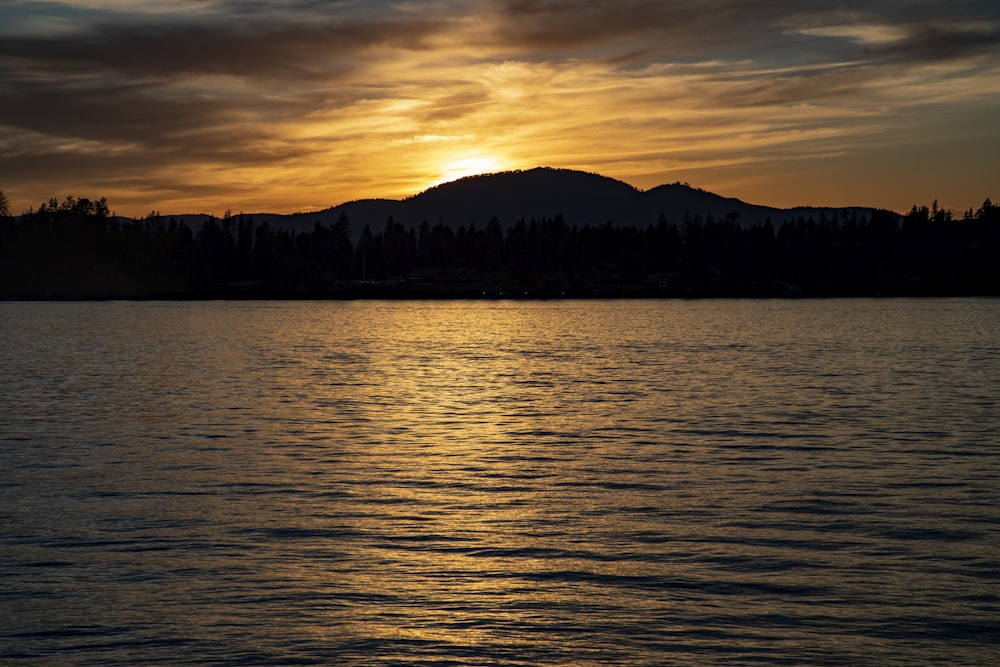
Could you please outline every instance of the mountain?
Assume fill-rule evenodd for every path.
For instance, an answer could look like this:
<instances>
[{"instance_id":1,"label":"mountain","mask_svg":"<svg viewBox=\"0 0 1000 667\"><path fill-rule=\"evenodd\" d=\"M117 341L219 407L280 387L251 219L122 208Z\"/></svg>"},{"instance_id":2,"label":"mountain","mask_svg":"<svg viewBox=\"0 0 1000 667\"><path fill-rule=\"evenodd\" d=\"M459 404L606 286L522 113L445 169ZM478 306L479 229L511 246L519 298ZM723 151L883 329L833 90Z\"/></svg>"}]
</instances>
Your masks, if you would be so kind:
<instances>
[{"instance_id":1,"label":"mountain","mask_svg":"<svg viewBox=\"0 0 1000 667\"><path fill-rule=\"evenodd\" d=\"M454 228L473 225L482 229L495 216L505 230L520 219L549 218L560 215L572 226L601 225L609 221L620 226L645 226L658 220L661 215L670 221L681 222L687 214L718 219L735 214L741 224L751 225L769 218L776 225L800 217L834 216L844 211L870 216L871 208L801 208L783 209L750 204L737 199L724 197L679 183L663 185L643 191L621 181L588 172L540 167L532 169L471 176L437 186L404 200L368 199L348 202L322 211L289 215L253 214L256 221L266 220L273 226L302 230L311 229L317 221L330 225L345 214L351 223L353 240L357 240L366 224L375 232L383 229L389 217L406 226L418 227L425 219L431 226L441 222Z\"/></svg>"}]
</instances>

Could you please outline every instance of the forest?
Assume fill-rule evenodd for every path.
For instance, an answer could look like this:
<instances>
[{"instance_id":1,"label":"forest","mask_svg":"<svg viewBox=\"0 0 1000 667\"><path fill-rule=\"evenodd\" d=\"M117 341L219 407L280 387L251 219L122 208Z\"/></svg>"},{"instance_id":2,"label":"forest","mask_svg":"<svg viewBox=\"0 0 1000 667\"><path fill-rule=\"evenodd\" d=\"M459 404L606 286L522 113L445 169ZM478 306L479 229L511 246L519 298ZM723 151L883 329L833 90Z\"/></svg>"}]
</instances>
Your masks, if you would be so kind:
<instances>
[{"instance_id":1,"label":"forest","mask_svg":"<svg viewBox=\"0 0 1000 667\"><path fill-rule=\"evenodd\" d=\"M688 214L681 220L660 219L642 227L606 224L578 226L560 217L520 220L505 229L495 217L484 225L452 228L442 223L408 226L389 218L380 230L366 226L356 237L345 214L333 224L316 223L307 231L294 231L241 215L212 218L197 228L157 214L134 220L111 216L107 200L68 196L16 217L0 209L0 299L417 298L744 297L923 296L1000 295L1000 207L989 200L959 218L936 206L915 206L906 215L877 210L865 218L856 214L794 220L777 226L767 219L750 223L733 214L717 219Z\"/></svg>"}]
</instances>

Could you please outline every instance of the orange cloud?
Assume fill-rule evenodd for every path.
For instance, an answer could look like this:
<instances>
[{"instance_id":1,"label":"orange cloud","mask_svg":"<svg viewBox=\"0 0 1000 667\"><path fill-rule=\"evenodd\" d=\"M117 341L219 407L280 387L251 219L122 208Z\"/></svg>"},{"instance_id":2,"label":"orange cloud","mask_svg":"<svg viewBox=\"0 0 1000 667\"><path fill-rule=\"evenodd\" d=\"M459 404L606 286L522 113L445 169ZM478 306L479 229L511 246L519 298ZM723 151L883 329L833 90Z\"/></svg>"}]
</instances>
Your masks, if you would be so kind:
<instances>
[{"instance_id":1,"label":"orange cloud","mask_svg":"<svg viewBox=\"0 0 1000 667\"><path fill-rule=\"evenodd\" d=\"M22 208L62 194L106 195L119 213L243 210L281 212L317 209L365 196L405 197L455 174L542 165L594 170L645 187L678 180L767 205L856 204L903 208L934 195L958 208L982 201L999 176L991 153L998 149L1000 18L992 3L970 2L900 14L893 3L873 3L862 12L846 12L836 3L739 3L734 0L666 3L643 1L578 3L559 0L289 3L227 2L122 3L79 0L40 6L29 16L0 8L0 118L0 187Z\"/></svg>"}]
</instances>

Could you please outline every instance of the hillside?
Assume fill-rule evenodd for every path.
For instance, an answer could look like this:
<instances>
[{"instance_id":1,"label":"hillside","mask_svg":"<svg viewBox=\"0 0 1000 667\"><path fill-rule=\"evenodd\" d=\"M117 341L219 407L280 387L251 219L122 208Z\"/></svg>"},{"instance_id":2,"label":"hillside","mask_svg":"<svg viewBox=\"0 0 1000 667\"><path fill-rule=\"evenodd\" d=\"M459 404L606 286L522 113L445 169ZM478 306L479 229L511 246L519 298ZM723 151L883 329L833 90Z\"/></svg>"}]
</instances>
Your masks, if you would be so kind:
<instances>
[{"instance_id":1,"label":"hillside","mask_svg":"<svg viewBox=\"0 0 1000 667\"><path fill-rule=\"evenodd\" d=\"M121 219L83 199L68 198L19 217L0 216L0 298L450 298L528 296L557 297L824 296L939 296L1000 294L1000 208L987 199L977 211L969 210L960 221L936 206L915 208L904 216L876 209L869 215L817 215L753 206L676 184L641 192L614 180L577 172L536 171L465 179L403 201L370 200L316 214L270 220L265 216L212 217ZM778 225L756 224L757 220L799 213L804 217ZM507 230L483 218L504 214ZM357 231L369 215L370 234ZM697 211L688 219L675 211ZM662 211L666 220L649 225Z\"/></svg>"},{"instance_id":2,"label":"hillside","mask_svg":"<svg viewBox=\"0 0 1000 667\"><path fill-rule=\"evenodd\" d=\"M483 228L494 216L505 230L521 219L561 217L569 224L597 226L609 221L617 225L643 227L658 220L661 215L671 222L682 222L685 215L720 218L737 213L740 224L750 225L769 217L777 225L800 216L833 216L844 210L870 216L871 208L808 208L782 209L750 204L734 198L728 198L679 183L663 185L644 191L618 180L588 172L540 167L534 169L473 176L440 185L403 200L371 199L352 201L319 212L290 215L254 214L257 220L268 220L271 225L306 231L318 221L331 225L344 213L351 223L352 237L355 242L367 224L374 232L383 229L388 218L409 227L417 227L425 220L432 225L441 222L455 229L462 225Z\"/></svg>"}]
</instances>

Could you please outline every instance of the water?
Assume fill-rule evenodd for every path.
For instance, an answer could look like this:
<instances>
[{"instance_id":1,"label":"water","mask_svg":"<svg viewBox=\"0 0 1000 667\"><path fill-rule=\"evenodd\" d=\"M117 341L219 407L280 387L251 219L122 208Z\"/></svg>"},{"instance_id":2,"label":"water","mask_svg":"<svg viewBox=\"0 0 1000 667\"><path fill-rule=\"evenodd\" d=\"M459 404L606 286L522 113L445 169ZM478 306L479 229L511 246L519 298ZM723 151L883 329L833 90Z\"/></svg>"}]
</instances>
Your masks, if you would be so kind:
<instances>
[{"instance_id":1,"label":"water","mask_svg":"<svg viewBox=\"0 0 1000 667\"><path fill-rule=\"evenodd\" d=\"M207 303L2 303L0 315L0 662L12 664L665 665L1000 665L1000 300L762 301Z\"/></svg>"}]
</instances>

